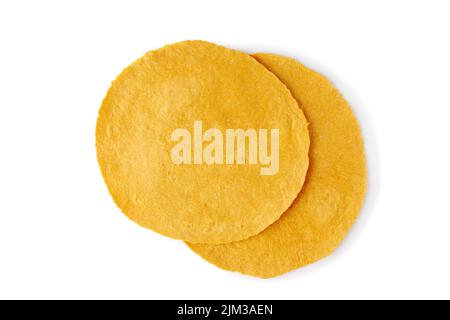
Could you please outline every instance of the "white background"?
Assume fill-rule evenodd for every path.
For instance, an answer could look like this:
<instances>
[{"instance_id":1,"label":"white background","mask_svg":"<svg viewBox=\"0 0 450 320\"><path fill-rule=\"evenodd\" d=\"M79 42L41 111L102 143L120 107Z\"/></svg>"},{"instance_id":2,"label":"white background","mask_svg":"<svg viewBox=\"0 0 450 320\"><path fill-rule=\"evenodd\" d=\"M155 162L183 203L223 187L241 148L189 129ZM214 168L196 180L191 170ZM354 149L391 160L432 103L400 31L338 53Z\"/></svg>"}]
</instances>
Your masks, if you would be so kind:
<instances>
[{"instance_id":1,"label":"white background","mask_svg":"<svg viewBox=\"0 0 450 320\"><path fill-rule=\"evenodd\" d=\"M450 142L450 40L450 1L279 1L184 1L109 1L0 1L0 298L268 298L450 298ZM120 213L109 196L96 162L95 127L98 108L111 82L122 69L149 50L185 39L203 39L248 52L271 52L294 57L331 78L353 106L363 128L369 160L370 184L366 205L355 227L336 253L323 261L272 280L260 280L223 271L202 260L178 241L174 241L137 226Z\"/></svg>"}]
</instances>

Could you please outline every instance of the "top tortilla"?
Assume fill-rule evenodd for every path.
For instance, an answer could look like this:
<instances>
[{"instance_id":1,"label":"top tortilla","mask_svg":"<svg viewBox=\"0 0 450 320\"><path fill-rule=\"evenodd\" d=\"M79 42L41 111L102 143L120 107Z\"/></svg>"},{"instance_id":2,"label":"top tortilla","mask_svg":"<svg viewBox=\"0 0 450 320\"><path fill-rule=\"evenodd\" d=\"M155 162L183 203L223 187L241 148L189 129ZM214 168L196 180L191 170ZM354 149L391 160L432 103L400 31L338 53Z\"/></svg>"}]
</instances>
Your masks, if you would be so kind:
<instances>
[{"instance_id":1,"label":"top tortilla","mask_svg":"<svg viewBox=\"0 0 450 320\"><path fill-rule=\"evenodd\" d=\"M286 211L298 194L303 184L308 165L309 136L306 120L296 101L284 84L253 58L243 53L203 41L188 41L171 45L148 53L125 69L113 83L100 109L96 134L97 156L104 179L112 196L119 207L130 219L145 227L170 237L196 243L216 244L242 240L259 233L273 223ZM223 132L227 129L280 129L280 168L278 174L269 176L260 175L260 165L177 165L172 162L171 150L175 143L170 140L171 133L177 128L186 128L192 133L193 122L197 120L203 121L203 129L218 128Z\"/></svg>"}]
</instances>

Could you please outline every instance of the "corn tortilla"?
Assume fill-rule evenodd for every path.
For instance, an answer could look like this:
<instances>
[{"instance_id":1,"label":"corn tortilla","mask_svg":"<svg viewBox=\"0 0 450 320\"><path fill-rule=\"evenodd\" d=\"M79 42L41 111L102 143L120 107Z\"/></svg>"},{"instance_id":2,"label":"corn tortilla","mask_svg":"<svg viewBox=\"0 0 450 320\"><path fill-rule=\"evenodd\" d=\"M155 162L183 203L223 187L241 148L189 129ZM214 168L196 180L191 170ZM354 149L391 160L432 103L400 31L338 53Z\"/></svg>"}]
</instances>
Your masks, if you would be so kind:
<instances>
[{"instance_id":1,"label":"corn tortilla","mask_svg":"<svg viewBox=\"0 0 450 320\"><path fill-rule=\"evenodd\" d=\"M299 196L285 214L274 224L261 233L246 240L223 245L188 244L192 250L208 261L224 269L262 278L271 278L312 263L327 256L335 250L351 228L361 209L366 190L366 165L363 141L357 121L351 109L342 96L329 80L292 59L270 54L255 54L255 58L277 76L291 91L303 110L310 124L309 128L311 141L310 156L310 165L306 181Z\"/></svg>"},{"instance_id":2,"label":"corn tortilla","mask_svg":"<svg viewBox=\"0 0 450 320\"><path fill-rule=\"evenodd\" d=\"M216 244L242 240L261 232L280 217L294 201L303 185L308 165L309 136L306 120L296 101L284 84L263 66L249 55L204 41L187 41L167 46L148 53L125 69L113 83L100 109L96 133L97 158L105 181L111 195L118 206L128 217L140 225L170 237L196 243ZM279 171L272 175L260 175L261 166L253 164L175 164L170 154L175 142L170 140L172 131L183 128L192 132L193 122L201 120L204 128L216 128L224 132L229 128L280 129Z\"/></svg>"}]
</instances>

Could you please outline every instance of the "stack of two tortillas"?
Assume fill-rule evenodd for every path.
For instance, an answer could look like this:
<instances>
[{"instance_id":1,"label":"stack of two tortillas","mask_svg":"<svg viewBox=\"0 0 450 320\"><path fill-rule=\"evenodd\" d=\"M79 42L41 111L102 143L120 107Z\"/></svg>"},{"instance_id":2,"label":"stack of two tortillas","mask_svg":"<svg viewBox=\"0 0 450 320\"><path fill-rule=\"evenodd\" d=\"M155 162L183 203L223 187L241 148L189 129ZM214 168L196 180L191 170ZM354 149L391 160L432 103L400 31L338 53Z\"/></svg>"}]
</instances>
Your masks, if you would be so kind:
<instances>
[{"instance_id":1,"label":"stack of two tortillas","mask_svg":"<svg viewBox=\"0 0 450 320\"><path fill-rule=\"evenodd\" d=\"M314 262L328 255L339 245L354 222L362 206L366 188L366 168L363 142L357 120L346 101L327 79L292 59L270 54L247 54L203 41L188 41L171 45L148 53L126 68L113 83L100 109L96 135L97 154L103 176L110 192L119 208L131 219L140 225L172 238L184 240L193 251L220 268L263 278L274 277Z\"/></svg>"}]
</instances>

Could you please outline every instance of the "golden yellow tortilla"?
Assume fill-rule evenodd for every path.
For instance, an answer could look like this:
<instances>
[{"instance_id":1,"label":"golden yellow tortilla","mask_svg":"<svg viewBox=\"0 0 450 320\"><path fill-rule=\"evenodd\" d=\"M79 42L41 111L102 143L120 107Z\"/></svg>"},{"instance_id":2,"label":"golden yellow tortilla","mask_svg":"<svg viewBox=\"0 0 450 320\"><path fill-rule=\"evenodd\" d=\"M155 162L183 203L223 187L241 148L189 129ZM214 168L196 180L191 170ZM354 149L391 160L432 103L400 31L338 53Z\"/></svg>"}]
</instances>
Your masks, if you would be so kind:
<instances>
[{"instance_id":1,"label":"golden yellow tortilla","mask_svg":"<svg viewBox=\"0 0 450 320\"><path fill-rule=\"evenodd\" d=\"M291 91L303 110L310 124L309 128L311 141L310 156L310 165L305 184L299 196L288 211L274 224L261 233L247 240L223 245L188 244L192 250L210 262L221 268L263 278L274 277L314 262L332 253L344 238L360 212L366 189L366 165L363 141L357 121L350 107L330 81L292 59L270 54L255 54L255 58L283 81Z\"/></svg>"},{"instance_id":2,"label":"golden yellow tortilla","mask_svg":"<svg viewBox=\"0 0 450 320\"><path fill-rule=\"evenodd\" d=\"M170 237L196 243L225 243L245 239L258 233L274 222L286 211L298 194L303 184L308 165L309 136L306 120L296 101L283 83L253 58L243 53L203 41L187 41L167 46L148 53L125 69L113 83L100 109L96 133L97 156L104 179L113 198L120 209L131 219L140 225ZM203 130L214 127L224 133L227 129L279 129L279 171L272 175L261 175L262 164L185 164L173 163L172 152L176 143L170 139L176 129L186 129L194 136L193 126L195 121L202 121Z\"/></svg>"}]
</instances>

